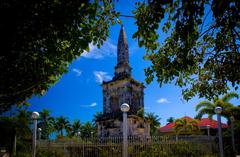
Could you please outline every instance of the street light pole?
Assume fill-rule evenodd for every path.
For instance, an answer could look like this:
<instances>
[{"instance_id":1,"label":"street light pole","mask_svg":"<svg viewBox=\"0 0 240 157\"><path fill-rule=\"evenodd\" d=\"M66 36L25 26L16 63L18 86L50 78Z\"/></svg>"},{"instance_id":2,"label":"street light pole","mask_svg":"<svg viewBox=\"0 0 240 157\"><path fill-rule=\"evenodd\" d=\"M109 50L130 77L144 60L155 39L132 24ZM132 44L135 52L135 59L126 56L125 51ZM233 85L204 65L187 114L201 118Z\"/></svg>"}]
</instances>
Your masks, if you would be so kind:
<instances>
[{"instance_id":1,"label":"street light pole","mask_svg":"<svg viewBox=\"0 0 240 157\"><path fill-rule=\"evenodd\" d=\"M80 141L81 137L81 132L79 130L77 133L78 140Z\"/></svg>"},{"instance_id":2,"label":"street light pole","mask_svg":"<svg viewBox=\"0 0 240 157\"><path fill-rule=\"evenodd\" d=\"M32 157L35 157L36 155L36 141L37 127L37 120L39 116L39 113L37 112L33 112L31 117L33 121L33 129L32 144Z\"/></svg>"},{"instance_id":3,"label":"street light pole","mask_svg":"<svg viewBox=\"0 0 240 157\"><path fill-rule=\"evenodd\" d=\"M207 132L209 142L210 140L210 125L205 126L207 127Z\"/></svg>"},{"instance_id":4,"label":"street light pole","mask_svg":"<svg viewBox=\"0 0 240 157\"><path fill-rule=\"evenodd\" d=\"M231 131L232 143L232 147L234 155L235 155L236 151L235 144L234 131L234 122L235 120L233 116L230 117L231 123Z\"/></svg>"},{"instance_id":5,"label":"street light pole","mask_svg":"<svg viewBox=\"0 0 240 157\"><path fill-rule=\"evenodd\" d=\"M210 134L210 130L211 126L209 125L205 126L207 127L207 132L209 145L210 150L212 151L212 148Z\"/></svg>"},{"instance_id":6,"label":"street light pole","mask_svg":"<svg viewBox=\"0 0 240 157\"><path fill-rule=\"evenodd\" d=\"M91 138L93 138L93 131L91 131Z\"/></svg>"},{"instance_id":7,"label":"street light pole","mask_svg":"<svg viewBox=\"0 0 240 157\"><path fill-rule=\"evenodd\" d=\"M41 133L42 129L40 128L38 128L38 139L40 142L41 138Z\"/></svg>"},{"instance_id":8,"label":"street light pole","mask_svg":"<svg viewBox=\"0 0 240 157\"><path fill-rule=\"evenodd\" d=\"M123 113L123 125L122 123L123 129L123 157L127 157L128 155L128 138L127 140L128 135L127 130L128 132L127 128L128 130L127 121L127 112L128 112L130 108L128 104L125 103L121 105L121 110Z\"/></svg>"},{"instance_id":9,"label":"street light pole","mask_svg":"<svg viewBox=\"0 0 240 157\"><path fill-rule=\"evenodd\" d=\"M218 106L215 108L215 113L217 114L218 126L218 130L219 142L220 156L220 157L224 157L223 148L222 134L221 121L221 116L222 108Z\"/></svg>"}]
</instances>

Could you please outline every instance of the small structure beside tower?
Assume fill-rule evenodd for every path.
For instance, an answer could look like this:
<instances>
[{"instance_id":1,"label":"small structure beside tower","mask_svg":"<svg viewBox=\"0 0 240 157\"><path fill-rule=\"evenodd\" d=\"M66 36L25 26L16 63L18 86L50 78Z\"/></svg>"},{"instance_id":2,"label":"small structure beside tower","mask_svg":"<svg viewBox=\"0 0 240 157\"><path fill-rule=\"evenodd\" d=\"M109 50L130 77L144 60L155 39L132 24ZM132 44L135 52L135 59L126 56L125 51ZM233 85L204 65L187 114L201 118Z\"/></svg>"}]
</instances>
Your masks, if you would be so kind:
<instances>
[{"instance_id":1,"label":"small structure beside tower","mask_svg":"<svg viewBox=\"0 0 240 157\"><path fill-rule=\"evenodd\" d=\"M128 115L128 135L135 136L150 136L150 128L149 123L145 122L143 118L138 118L136 115L139 110L144 108L144 85L133 79L131 73L132 69L129 63L129 52L126 34L122 24L118 40L117 55L117 64L115 67L115 71L113 79L107 82L103 82L102 86L103 92L103 116L101 120L97 122L98 128L98 137L103 137L122 136L122 113L120 109L121 104L125 103L129 104L130 108Z\"/></svg>"}]
</instances>

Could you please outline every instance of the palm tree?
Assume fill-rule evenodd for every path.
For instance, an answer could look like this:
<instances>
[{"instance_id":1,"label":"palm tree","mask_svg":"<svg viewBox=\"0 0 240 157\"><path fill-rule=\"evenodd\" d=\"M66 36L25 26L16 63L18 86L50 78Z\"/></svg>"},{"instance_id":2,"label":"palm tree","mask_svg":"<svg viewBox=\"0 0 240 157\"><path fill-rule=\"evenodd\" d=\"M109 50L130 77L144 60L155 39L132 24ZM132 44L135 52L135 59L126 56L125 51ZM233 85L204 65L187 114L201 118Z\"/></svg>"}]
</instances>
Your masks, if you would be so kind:
<instances>
[{"instance_id":1,"label":"palm tree","mask_svg":"<svg viewBox=\"0 0 240 157\"><path fill-rule=\"evenodd\" d=\"M143 108L142 108L138 110L136 114L137 115L129 115L129 117L136 119L136 120L148 122L150 125L150 134L153 135L156 133L157 126L158 128L160 125L160 118L156 115L153 114L155 113L145 113Z\"/></svg>"},{"instance_id":2,"label":"palm tree","mask_svg":"<svg viewBox=\"0 0 240 157\"><path fill-rule=\"evenodd\" d=\"M27 137L31 136L31 131L29 125L30 127L31 121L31 112L27 111L27 109L18 109L17 112L18 112L17 116L13 118L13 120L15 123L15 127L17 135L18 136L24 137L25 136L29 136Z\"/></svg>"},{"instance_id":3,"label":"palm tree","mask_svg":"<svg viewBox=\"0 0 240 157\"><path fill-rule=\"evenodd\" d=\"M135 115L130 115L128 116L137 120L141 120L145 121L146 120L145 117L144 109L142 108L140 108Z\"/></svg>"},{"instance_id":4,"label":"palm tree","mask_svg":"<svg viewBox=\"0 0 240 157\"><path fill-rule=\"evenodd\" d=\"M140 118L144 119L145 117L144 108L142 108L138 110L136 115Z\"/></svg>"},{"instance_id":5,"label":"palm tree","mask_svg":"<svg viewBox=\"0 0 240 157\"><path fill-rule=\"evenodd\" d=\"M50 111L46 109L43 109L40 113L40 121L38 125L42 130L42 135L41 133L42 137L40 138L44 139L48 139L49 138L50 130L49 126L50 124L49 125L50 115Z\"/></svg>"},{"instance_id":6,"label":"palm tree","mask_svg":"<svg viewBox=\"0 0 240 157\"><path fill-rule=\"evenodd\" d=\"M203 115L207 114L210 119L212 119L212 117L215 113L214 110L216 106L219 106L223 108L222 116L223 116L229 120L230 116L233 115L233 112L231 112L237 108L232 104L229 101L233 98L239 98L239 96L236 92L232 92L223 96L221 99L217 98L214 99L213 102L207 101L202 101L197 104L195 110L199 113L196 116L196 118L201 119Z\"/></svg>"},{"instance_id":7,"label":"palm tree","mask_svg":"<svg viewBox=\"0 0 240 157\"><path fill-rule=\"evenodd\" d=\"M169 117L167 120L168 123L173 123L175 120L175 118L173 117Z\"/></svg>"},{"instance_id":8,"label":"palm tree","mask_svg":"<svg viewBox=\"0 0 240 157\"><path fill-rule=\"evenodd\" d=\"M159 115L154 115L154 113L146 113L145 119L150 123L150 134L152 135L156 134L156 131L159 126L160 126L160 121L159 123L160 119L158 116Z\"/></svg>"},{"instance_id":9,"label":"palm tree","mask_svg":"<svg viewBox=\"0 0 240 157\"><path fill-rule=\"evenodd\" d=\"M62 116L61 116L57 118L56 117L56 121L54 125L55 125L55 129L59 132L60 132L60 135L63 136L64 130L67 131L71 128L71 126L70 122L67 120L68 119Z\"/></svg>"},{"instance_id":10,"label":"palm tree","mask_svg":"<svg viewBox=\"0 0 240 157\"><path fill-rule=\"evenodd\" d=\"M79 132L81 127L80 120L75 120L72 125L70 133L70 136L74 136L75 135Z\"/></svg>"},{"instance_id":11,"label":"palm tree","mask_svg":"<svg viewBox=\"0 0 240 157\"><path fill-rule=\"evenodd\" d=\"M100 121L103 120L103 113L101 112L96 112L94 116L93 121L95 123Z\"/></svg>"},{"instance_id":12,"label":"palm tree","mask_svg":"<svg viewBox=\"0 0 240 157\"><path fill-rule=\"evenodd\" d=\"M81 136L84 137L90 137L95 135L96 133L96 126L90 122L86 122L85 124L81 126Z\"/></svg>"},{"instance_id":13,"label":"palm tree","mask_svg":"<svg viewBox=\"0 0 240 157\"><path fill-rule=\"evenodd\" d=\"M177 119L175 122L174 131L175 129L176 135L176 140L178 140L178 136L182 131L186 133L190 133L199 129L198 124L199 123L195 120L189 120L185 118L183 119Z\"/></svg>"}]
</instances>

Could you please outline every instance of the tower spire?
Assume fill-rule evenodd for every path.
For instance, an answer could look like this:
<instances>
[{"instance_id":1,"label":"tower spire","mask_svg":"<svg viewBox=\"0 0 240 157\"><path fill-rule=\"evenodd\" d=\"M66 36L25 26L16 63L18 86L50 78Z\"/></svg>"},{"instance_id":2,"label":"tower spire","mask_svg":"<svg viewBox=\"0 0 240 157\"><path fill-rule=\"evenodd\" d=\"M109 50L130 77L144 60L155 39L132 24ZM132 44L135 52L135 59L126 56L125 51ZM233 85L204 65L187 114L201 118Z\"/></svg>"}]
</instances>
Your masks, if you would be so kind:
<instances>
[{"instance_id":1,"label":"tower spire","mask_svg":"<svg viewBox=\"0 0 240 157\"><path fill-rule=\"evenodd\" d=\"M129 63L129 53L127 39L124 27L125 26L121 25L121 29L119 34L118 43L117 54L117 58L118 64Z\"/></svg>"},{"instance_id":2,"label":"tower spire","mask_svg":"<svg viewBox=\"0 0 240 157\"><path fill-rule=\"evenodd\" d=\"M129 64L129 55L128 44L125 30L123 25L121 25L121 27L118 40L117 55L117 64L115 68L115 74L114 79L121 79L132 76L131 75L131 68Z\"/></svg>"}]
</instances>

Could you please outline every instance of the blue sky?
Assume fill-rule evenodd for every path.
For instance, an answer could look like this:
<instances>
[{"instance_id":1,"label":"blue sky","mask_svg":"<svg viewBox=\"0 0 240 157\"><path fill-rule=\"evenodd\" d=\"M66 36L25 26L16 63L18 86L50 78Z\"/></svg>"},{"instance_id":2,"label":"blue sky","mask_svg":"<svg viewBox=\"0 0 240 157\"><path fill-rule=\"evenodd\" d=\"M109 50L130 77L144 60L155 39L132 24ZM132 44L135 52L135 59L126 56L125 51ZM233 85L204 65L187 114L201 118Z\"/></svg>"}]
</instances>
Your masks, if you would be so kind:
<instances>
[{"instance_id":1,"label":"blue sky","mask_svg":"<svg viewBox=\"0 0 240 157\"><path fill-rule=\"evenodd\" d=\"M100 49L93 45L90 45L90 52L84 54L72 63L69 67L69 72L63 75L59 82L48 90L45 95L41 97L33 97L28 101L31 103L30 110L40 111L45 108L50 110L53 116L58 116L62 115L69 118L70 122L78 118L82 122L91 121L95 112L102 112L102 93L101 82L104 80L110 80L114 74L114 67L117 61L116 55L117 51L117 42L120 29L120 25L115 25L110 28L110 35L108 39ZM184 102L181 98L181 88L178 87L171 84L162 85L161 89L156 81L147 86L144 81L145 77L144 70L151 63L142 59L145 52L144 48L139 48L136 40L132 39L132 35L137 29L134 23L134 18L126 18L120 17L124 26L127 35L130 54L130 64L133 69L132 74L135 79L144 83L146 87L144 93L145 93L144 102L146 112L153 112L161 118L161 124L164 125L169 117L179 118L186 115L193 117L196 115L195 108L196 104L203 99L194 98L188 102ZM122 0L116 3L116 9L125 15L132 15L131 10L134 9L134 2L132 1ZM159 31L161 43L166 38L166 34ZM234 99L231 103L240 104L238 100Z\"/></svg>"}]
</instances>

